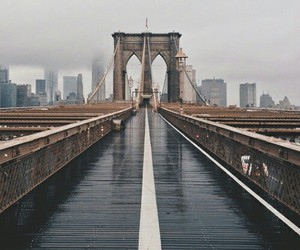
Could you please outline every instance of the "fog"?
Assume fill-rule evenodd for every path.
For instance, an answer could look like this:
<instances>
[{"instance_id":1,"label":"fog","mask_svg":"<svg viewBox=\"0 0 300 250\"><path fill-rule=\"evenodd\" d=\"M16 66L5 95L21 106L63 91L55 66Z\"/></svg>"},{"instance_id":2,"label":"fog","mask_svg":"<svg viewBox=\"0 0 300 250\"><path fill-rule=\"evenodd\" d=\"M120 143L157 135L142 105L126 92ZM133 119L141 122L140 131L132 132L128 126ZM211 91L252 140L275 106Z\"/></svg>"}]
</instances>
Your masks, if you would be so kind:
<instances>
[{"instance_id":1,"label":"fog","mask_svg":"<svg viewBox=\"0 0 300 250\"><path fill-rule=\"evenodd\" d=\"M72 75L83 74L85 94L90 91L91 83L91 67L93 58L101 56L107 66L113 52L113 39L110 34L119 31L130 33L140 33L146 30L155 33L166 33L174 31L182 33L181 45L188 56L188 64L192 64L197 71L197 81L199 85L203 79L212 78L222 78L227 83L228 95L228 104L239 104L238 90L240 83L253 82L257 83L257 100L262 93L269 93L273 98L277 102L287 96L292 104L300 105L299 95L300 91L300 72L297 67L300 57L299 45L300 41L300 2L295 0L226 0L194 0L186 1L130 0L126 1L106 0L71 0L67 1L47 0L1 0L0 43L0 65L9 66L11 82L34 84L35 79L43 78L43 68L50 68L59 70L59 84L61 88L63 75ZM148 30L146 26L146 17L148 21Z\"/></svg>"}]
</instances>

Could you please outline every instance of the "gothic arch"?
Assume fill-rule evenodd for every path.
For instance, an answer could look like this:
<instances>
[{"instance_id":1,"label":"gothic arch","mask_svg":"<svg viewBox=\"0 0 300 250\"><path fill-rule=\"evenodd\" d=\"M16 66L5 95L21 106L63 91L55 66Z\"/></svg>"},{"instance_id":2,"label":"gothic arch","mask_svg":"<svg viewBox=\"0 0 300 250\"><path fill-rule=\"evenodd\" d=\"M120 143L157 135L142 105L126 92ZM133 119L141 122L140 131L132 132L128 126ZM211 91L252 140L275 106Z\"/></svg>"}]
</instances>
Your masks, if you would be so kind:
<instances>
[{"instance_id":1,"label":"gothic arch","mask_svg":"<svg viewBox=\"0 0 300 250\"><path fill-rule=\"evenodd\" d=\"M141 63L142 62L144 43L146 37L150 43L146 43L146 52L150 61L145 60L144 85L144 94L150 94L151 90L151 65L155 58L159 55L162 57L166 64L168 77L168 102L174 102L178 100L179 92L179 76L176 67L176 60L175 56L179 47L179 40L182 34L175 32L164 34L150 33L148 32L139 34L135 33L128 33L117 32L112 35L114 39L114 48L116 49L120 38L120 44L115 56L114 65L114 83L113 90L114 100L125 100L125 83L126 67L128 62L133 55L135 55ZM150 50L150 55L147 54Z\"/></svg>"}]
</instances>

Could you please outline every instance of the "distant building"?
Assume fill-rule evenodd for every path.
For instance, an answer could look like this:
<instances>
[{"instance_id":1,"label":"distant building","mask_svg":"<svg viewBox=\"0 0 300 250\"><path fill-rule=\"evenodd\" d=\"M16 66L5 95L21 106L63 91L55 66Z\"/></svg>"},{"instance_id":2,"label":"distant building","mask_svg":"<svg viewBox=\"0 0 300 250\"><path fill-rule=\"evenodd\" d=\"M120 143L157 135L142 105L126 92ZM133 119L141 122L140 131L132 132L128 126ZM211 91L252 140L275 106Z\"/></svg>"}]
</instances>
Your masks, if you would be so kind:
<instances>
[{"instance_id":1,"label":"distant building","mask_svg":"<svg viewBox=\"0 0 300 250\"><path fill-rule=\"evenodd\" d=\"M44 79L36 79L36 89L35 93L38 94L42 93L46 93L46 80Z\"/></svg>"},{"instance_id":2,"label":"distant building","mask_svg":"<svg viewBox=\"0 0 300 250\"><path fill-rule=\"evenodd\" d=\"M60 102L61 100L61 91L59 90L58 89L55 93L55 98L56 96L55 102Z\"/></svg>"},{"instance_id":3,"label":"distant building","mask_svg":"<svg viewBox=\"0 0 300 250\"><path fill-rule=\"evenodd\" d=\"M9 82L5 83L1 83L0 85L1 91L1 107L16 107L17 105L17 84L11 83L12 82Z\"/></svg>"},{"instance_id":4,"label":"distant building","mask_svg":"<svg viewBox=\"0 0 300 250\"><path fill-rule=\"evenodd\" d=\"M9 69L7 68L1 68L0 66L0 83L5 83L9 82Z\"/></svg>"},{"instance_id":5,"label":"distant building","mask_svg":"<svg viewBox=\"0 0 300 250\"><path fill-rule=\"evenodd\" d=\"M78 74L77 79L77 93L76 100L78 104L80 104L84 103L83 87L83 83L82 74Z\"/></svg>"},{"instance_id":6,"label":"distant building","mask_svg":"<svg viewBox=\"0 0 300 250\"><path fill-rule=\"evenodd\" d=\"M204 95L202 95L202 91L201 84L200 86L196 86L196 89L198 93L202 96ZM198 95L196 95L196 102L202 104L203 104L203 102L200 96Z\"/></svg>"},{"instance_id":7,"label":"distant building","mask_svg":"<svg viewBox=\"0 0 300 250\"><path fill-rule=\"evenodd\" d=\"M21 85L17 85L17 101L16 106L19 107L27 107L31 105L31 99L30 101L31 95L31 85L25 84Z\"/></svg>"},{"instance_id":8,"label":"distant building","mask_svg":"<svg viewBox=\"0 0 300 250\"><path fill-rule=\"evenodd\" d=\"M70 92L68 96L67 97L66 101L68 101L65 103L72 104L76 104L76 96L77 96L76 92Z\"/></svg>"},{"instance_id":9,"label":"distant building","mask_svg":"<svg viewBox=\"0 0 300 250\"><path fill-rule=\"evenodd\" d=\"M38 102L38 106L43 106L48 105L48 103L46 91L46 80L42 79L37 79L36 82L36 94L35 98L37 98L37 101L35 101L33 106L36 106Z\"/></svg>"},{"instance_id":10,"label":"distant building","mask_svg":"<svg viewBox=\"0 0 300 250\"><path fill-rule=\"evenodd\" d=\"M64 76L63 79L63 99L65 100L70 99L67 97L71 94L69 93L75 93L75 98L76 100L77 90L77 77L75 76Z\"/></svg>"},{"instance_id":11,"label":"distant building","mask_svg":"<svg viewBox=\"0 0 300 250\"><path fill-rule=\"evenodd\" d=\"M196 90L195 92L196 84L196 71L197 70L193 69L192 65L186 65L186 70L187 76L185 79L184 85L183 96L182 98L184 102L195 103L196 101Z\"/></svg>"},{"instance_id":12,"label":"distant building","mask_svg":"<svg viewBox=\"0 0 300 250\"><path fill-rule=\"evenodd\" d=\"M246 83L244 84L240 84L240 107L256 107L256 83Z\"/></svg>"},{"instance_id":13,"label":"distant building","mask_svg":"<svg viewBox=\"0 0 300 250\"><path fill-rule=\"evenodd\" d=\"M100 57L99 57L95 59L94 60L92 64L92 93L99 83L104 75L104 64ZM95 101L105 101L106 93L105 79L104 81L94 98Z\"/></svg>"},{"instance_id":14,"label":"distant building","mask_svg":"<svg viewBox=\"0 0 300 250\"><path fill-rule=\"evenodd\" d=\"M40 94L36 95L38 99L39 106L46 106L48 104L47 101L47 97L46 93L42 93L42 91Z\"/></svg>"},{"instance_id":15,"label":"distant building","mask_svg":"<svg viewBox=\"0 0 300 250\"><path fill-rule=\"evenodd\" d=\"M31 92L30 102L30 106L40 106L39 95L32 93ZM47 104L47 100L46 98L46 102Z\"/></svg>"},{"instance_id":16,"label":"distant building","mask_svg":"<svg viewBox=\"0 0 300 250\"><path fill-rule=\"evenodd\" d=\"M280 109L289 109L291 108L291 104L287 96L285 96L283 100L280 100L278 105L276 106Z\"/></svg>"},{"instance_id":17,"label":"distant building","mask_svg":"<svg viewBox=\"0 0 300 250\"><path fill-rule=\"evenodd\" d=\"M50 105L54 103L57 99L56 94L58 90L58 75L57 71L46 69L45 69L44 73L44 77L46 82L46 86L47 100Z\"/></svg>"},{"instance_id":18,"label":"distant building","mask_svg":"<svg viewBox=\"0 0 300 250\"><path fill-rule=\"evenodd\" d=\"M260 97L260 107L263 108L273 108L275 104L275 103L272 98L269 94L262 94Z\"/></svg>"},{"instance_id":19,"label":"distant building","mask_svg":"<svg viewBox=\"0 0 300 250\"><path fill-rule=\"evenodd\" d=\"M204 79L206 80L202 80L201 92L203 97L205 98L210 105L225 106L227 106L227 85L224 81L223 79Z\"/></svg>"}]
</instances>

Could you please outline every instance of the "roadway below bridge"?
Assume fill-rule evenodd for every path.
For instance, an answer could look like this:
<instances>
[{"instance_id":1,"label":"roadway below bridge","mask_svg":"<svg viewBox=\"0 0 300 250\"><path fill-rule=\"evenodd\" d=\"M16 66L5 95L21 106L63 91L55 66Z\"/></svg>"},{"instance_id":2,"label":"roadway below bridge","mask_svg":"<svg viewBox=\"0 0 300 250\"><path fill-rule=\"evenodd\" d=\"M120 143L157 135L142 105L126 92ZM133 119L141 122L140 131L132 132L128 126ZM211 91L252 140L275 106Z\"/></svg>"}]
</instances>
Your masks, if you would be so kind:
<instances>
[{"instance_id":1,"label":"roadway below bridge","mask_svg":"<svg viewBox=\"0 0 300 250\"><path fill-rule=\"evenodd\" d=\"M106 115L129 107L131 105L125 102L123 103L106 103L83 105L49 106L45 107L40 106L36 107L8 109L1 109L0 116L0 142L10 140L27 135L30 135L35 133L70 124L96 117Z\"/></svg>"},{"instance_id":2,"label":"roadway below bridge","mask_svg":"<svg viewBox=\"0 0 300 250\"><path fill-rule=\"evenodd\" d=\"M72 161L65 167L13 206L0 215L0 245L5 249L47 249L51 248L84 249L145 249L141 246L147 245L147 249L216 249L296 249L300 244L300 236L266 208L235 182L214 162L208 158L180 134L157 113L152 113L150 109L140 109L136 116L132 116L127 122L125 130L108 134L92 147ZM145 237L148 231L150 238ZM146 188L152 192L144 192Z\"/></svg>"},{"instance_id":3,"label":"roadway below bridge","mask_svg":"<svg viewBox=\"0 0 300 250\"><path fill-rule=\"evenodd\" d=\"M184 104L181 108L181 113L195 117L200 118L230 126L264 135L271 136L278 138L286 139L300 144L300 110L285 110L267 109L245 108L239 108L233 107L229 108L223 107L206 107L195 105ZM178 112L180 111L180 106L176 104L165 103L160 106Z\"/></svg>"}]
</instances>

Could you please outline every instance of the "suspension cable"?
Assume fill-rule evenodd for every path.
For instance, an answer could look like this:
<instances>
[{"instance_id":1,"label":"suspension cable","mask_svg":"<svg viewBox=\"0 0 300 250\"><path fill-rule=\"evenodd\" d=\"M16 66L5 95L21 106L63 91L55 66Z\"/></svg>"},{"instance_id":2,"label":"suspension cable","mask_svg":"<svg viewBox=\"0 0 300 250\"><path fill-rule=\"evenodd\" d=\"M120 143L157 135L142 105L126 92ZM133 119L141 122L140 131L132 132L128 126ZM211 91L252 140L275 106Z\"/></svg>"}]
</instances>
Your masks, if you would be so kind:
<instances>
[{"instance_id":1,"label":"suspension cable","mask_svg":"<svg viewBox=\"0 0 300 250\"><path fill-rule=\"evenodd\" d=\"M189 82L195 91L197 96L202 100L205 105L205 106L209 106L209 105L205 99L197 89L192 82L189 76L190 75L188 75L186 70L184 70L185 74L187 77Z\"/></svg>"},{"instance_id":2,"label":"suspension cable","mask_svg":"<svg viewBox=\"0 0 300 250\"><path fill-rule=\"evenodd\" d=\"M197 96L202 100L205 105L205 106L209 106L209 105L205 99L197 89L192 82L189 76L186 71L185 69L184 71L185 73L189 81L189 82L195 91ZM176 51L178 51L177 45L175 40L173 37L173 40Z\"/></svg>"},{"instance_id":3,"label":"suspension cable","mask_svg":"<svg viewBox=\"0 0 300 250\"><path fill-rule=\"evenodd\" d=\"M176 52L177 54L178 50L176 42L176 39L175 41L174 37L172 37L173 39L174 44Z\"/></svg>"},{"instance_id":4,"label":"suspension cable","mask_svg":"<svg viewBox=\"0 0 300 250\"><path fill-rule=\"evenodd\" d=\"M150 44L150 40L148 36L147 38L148 52L148 57L150 69L150 80L149 78L151 85L151 90L152 88L152 66L151 55Z\"/></svg>"},{"instance_id":5,"label":"suspension cable","mask_svg":"<svg viewBox=\"0 0 300 250\"><path fill-rule=\"evenodd\" d=\"M146 42L146 37L144 37L143 53L142 58L141 76L141 80L139 85L138 88L138 93L137 104L138 106L141 100L141 94L143 93L144 89L143 90L144 84L144 76L145 62L145 58Z\"/></svg>"},{"instance_id":6,"label":"suspension cable","mask_svg":"<svg viewBox=\"0 0 300 250\"><path fill-rule=\"evenodd\" d=\"M120 46L120 36L118 39L117 45L114 52L109 64L109 65L105 73L100 81L98 81L98 83L96 87L93 91L91 95L87 98L87 103L89 104L99 90L105 80L106 77L114 61L114 58Z\"/></svg>"}]
</instances>

